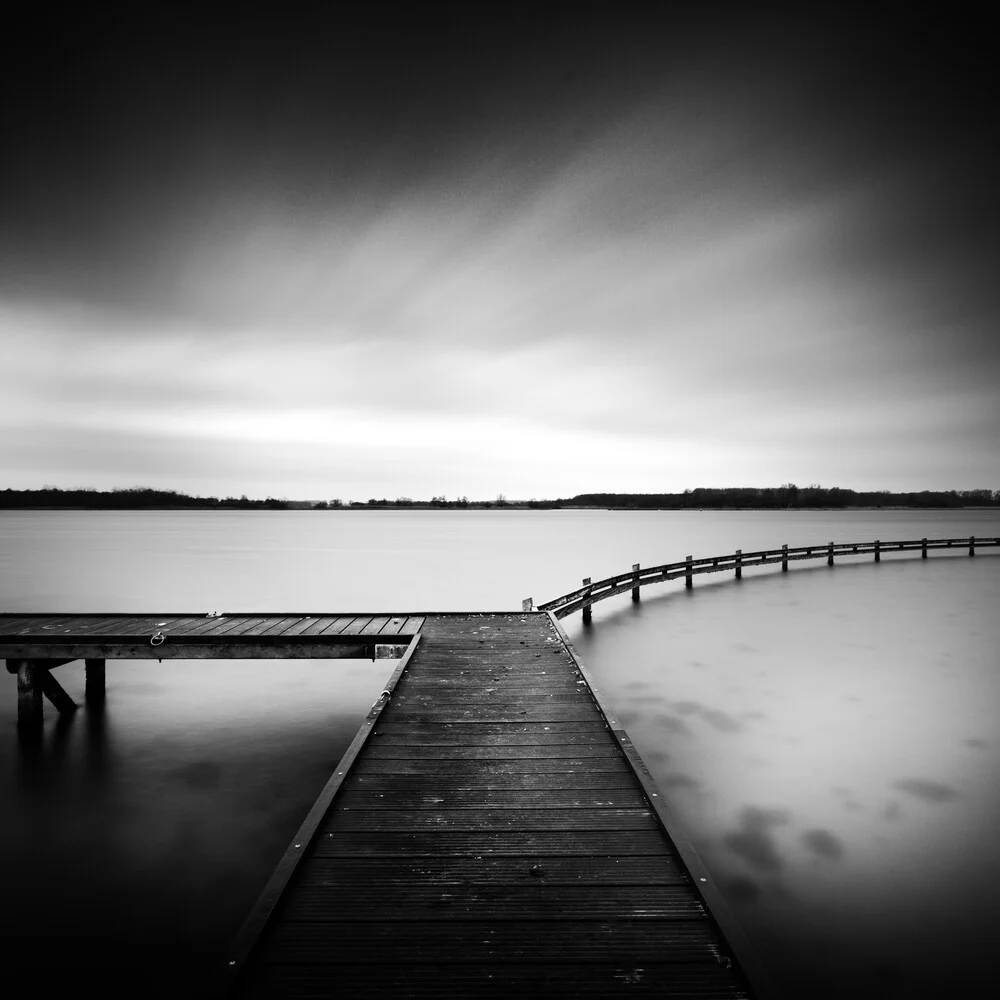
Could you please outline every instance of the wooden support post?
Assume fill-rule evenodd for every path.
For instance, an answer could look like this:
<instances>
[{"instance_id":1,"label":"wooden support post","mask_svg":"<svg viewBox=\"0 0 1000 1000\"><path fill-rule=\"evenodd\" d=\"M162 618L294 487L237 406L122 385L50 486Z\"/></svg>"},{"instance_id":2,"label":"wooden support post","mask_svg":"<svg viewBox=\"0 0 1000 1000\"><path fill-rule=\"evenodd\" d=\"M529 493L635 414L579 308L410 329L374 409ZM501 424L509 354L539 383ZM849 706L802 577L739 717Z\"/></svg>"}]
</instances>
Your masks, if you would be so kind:
<instances>
[{"instance_id":1,"label":"wooden support post","mask_svg":"<svg viewBox=\"0 0 1000 1000\"><path fill-rule=\"evenodd\" d=\"M828 566L834 566L834 542L829 542L828 547L827 562Z\"/></svg>"},{"instance_id":2,"label":"wooden support post","mask_svg":"<svg viewBox=\"0 0 1000 1000\"><path fill-rule=\"evenodd\" d=\"M88 704L99 704L105 700L106 692L106 659L85 659L85 666L86 679L85 686L85 699Z\"/></svg>"},{"instance_id":3,"label":"wooden support post","mask_svg":"<svg viewBox=\"0 0 1000 1000\"><path fill-rule=\"evenodd\" d=\"M735 579L742 579L742 549L735 549Z\"/></svg>"},{"instance_id":4,"label":"wooden support post","mask_svg":"<svg viewBox=\"0 0 1000 1000\"><path fill-rule=\"evenodd\" d=\"M637 563L632 566L634 578L634 586L631 592L631 598L634 603L639 602L640 598L639 575L640 564Z\"/></svg>"},{"instance_id":5,"label":"wooden support post","mask_svg":"<svg viewBox=\"0 0 1000 1000\"><path fill-rule=\"evenodd\" d=\"M592 619L591 604L587 604L583 607L582 612L583 621L586 625L590 623ZM591 578L585 578L581 581L587 589L587 594L589 597L590 590Z\"/></svg>"},{"instance_id":6,"label":"wooden support post","mask_svg":"<svg viewBox=\"0 0 1000 1000\"><path fill-rule=\"evenodd\" d=\"M923 537L921 545L921 553L922 559L927 559L928 555L927 543L927 539Z\"/></svg>"},{"instance_id":7,"label":"wooden support post","mask_svg":"<svg viewBox=\"0 0 1000 1000\"><path fill-rule=\"evenodd\" d=\"M781 566L782 572L788 572L788 545L783 543L782 548L782 561Z\"/></svg>"},{"instance_id":8,"label":"wooden support post","mask_svg":"<svg viewBox=\"0 0 1000 1000\"><path fill-rule=\"evenodd\" d=\"M880 540L875 540L874 545L874 562L880 562Z\"/></svg>"},{"instance_id":9,"label":"wooden support post","mask_svg":"<svg viewBox=\"0 0 1000 1000\"><path fill-rule=\"evenodd\" d=\"M969 542L969 556L971 557L975 556L975 537L970 535Z\"/></svg>"},{"instance_id":10,"label":"wooden support post","mask_svg":"<svg viewBox=\"0 0 1000 1000\"><path fill-rule=\"evenodd\" d=\"M32 660L14 660L8 662L8 670L16 664L18 697L18 728L24 731L41 728L43 720L42 688L39 677L40 670Z\"/></svg>"},{"instance_id":11,"label":"wooden support post","mask_svg":"<svg viewBox=\"0 0 1000 1000\"><path fill-rule=\"evenodd\" d=\"M62 687L48 669L39 662L38 667L38 679L43 693L61 714L65 715L74 713L78 707L76 703Z\"/></svg>"},{"instance_id":12,"label":"wooden support post","mask_svg":"<svg viewBox=\"0 0 1000 1000\"><path fill-rule=\"evenodd\" d=\"M690 554L685 557L686 566L685 571L685 587L688 589L692 589L693 585L693 568L692 566L693 558Z\"/></svg>"}]
</instances>

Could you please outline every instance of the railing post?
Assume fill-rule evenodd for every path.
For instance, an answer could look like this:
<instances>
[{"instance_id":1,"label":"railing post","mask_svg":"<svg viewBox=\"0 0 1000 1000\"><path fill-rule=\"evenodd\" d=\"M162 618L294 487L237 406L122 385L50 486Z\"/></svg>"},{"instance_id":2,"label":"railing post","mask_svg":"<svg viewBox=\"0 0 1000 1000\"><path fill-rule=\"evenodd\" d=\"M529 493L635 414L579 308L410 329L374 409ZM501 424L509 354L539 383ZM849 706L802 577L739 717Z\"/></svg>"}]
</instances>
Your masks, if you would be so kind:
<instances>
[{"instance_id":1,"label":"railing post","mask_svg":"<svg viewBox=\"0 0 1000 1000\"><path fill-rule=\"evenodd\" d=\"M735 549L735 579L742 579L742 549Z\"/></svg>"},{"instance_id":2,"label":"railing post","mask_svg":"<svg viewBox=\"0 0 1000 1000\"><path fill-rule=\"evenodd\" d=\"M928 555L927 544L927 538L923 538L921 544L921 553L922 559L927 559Z\"/></svg>"},{"instance_id":3,"label":"railing post","mask_svg":"<svg viewBox=\"0 0 1000 1000\"><path fill-rule=\"evenodd\" d=\"M582 610L582 619L585 624L589 624L592 619L591 604L585 604ZM589 596L591 589L591 578L585 578L581 581L587 589L585 597Z\"/></svg>"},{"instance_id":4,"label":"railing post","mask_svg":"<svg viewBox=\"0 0 1000 1000\"><path fill-rule=\"evenodd\" d=\"M834 566L834 543L831 541L828 545L828 549L827 562L828 566Z\"/></svg>"},{"instance_id":5,"label":"railing post","mask_svg":"<svg viewBox=\"0 0 1000 1000\"><path fill-rule=\"evenodd\" d=\"M686 589L692 589L693 585L693 568L692 566L693 558L690 554L685 557L686 566L685 569L685 585Z\"/></svg>"},{"instance_id":6,"label":"railing post","mask_svg":"<svg viewBox=\"0 0 1000 1000\"><path fill-rule=\"evenodd\" d=\"M634 586L631 592L631 598L634 603L639 602L640 598L639 575L640 564L637 563L632 566L634 578Z\"/></svg>"},{"instance_id":7,"label":"railing post","mask_svg":"<svg viewBox=\"0 0 1000 1000\"><path fill-rule=\"evenodd\" d=\"M975 537L970 535L969 542L969 556L971 557L975 555Z\"/></svg>"},{"instance_id":8,"label":"railing post","mask_svg":"<svg viewBox=\"0 0 1000 1000\"><path fill-rule=\"evenodd\" d=\"M522 612L531 612L533 609L533 598L529 597L529 598L522 600Z\"/></svg>"},{"instance_id":9,"label":"railing post","mask_svg":"<svg viewBox=\"0 0 1000 1000\"><path fill-rule=\"evenodd\" d=\"M880 562L880 540L875 540L874 545L874 562Z\"/></svg>"},{"instance_id":10,"label":"railing post","mask_svg":"<svg viewBox=\"0 0 1000 1000\"><path fill-rule=\"evenodd\" d=\"M783 543L782 548L782 559L781 566L782 572L788 572L788 545Z\"/></svg>"}]
</instances>

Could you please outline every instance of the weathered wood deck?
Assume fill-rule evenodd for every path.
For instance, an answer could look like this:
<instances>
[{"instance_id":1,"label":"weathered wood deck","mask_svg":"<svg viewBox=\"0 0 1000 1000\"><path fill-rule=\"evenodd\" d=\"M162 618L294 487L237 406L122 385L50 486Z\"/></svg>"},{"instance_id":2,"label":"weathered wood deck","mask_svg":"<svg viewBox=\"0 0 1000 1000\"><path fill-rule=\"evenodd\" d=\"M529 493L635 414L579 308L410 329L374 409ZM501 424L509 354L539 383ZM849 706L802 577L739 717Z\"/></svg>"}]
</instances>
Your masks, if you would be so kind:
<instances>
[{"instance_id":1,"label":"weathered wood deck","mask_svg":"<svg viewBox=\"0 0 1000 1000\"><path fill-rule=\"evenodd\" d=\"M43 695L62 713L77 708L49 671L74 658L87 662L87 701L104 698L106 658L339 657L405 653L267 885L224 961L222 992L242 997L507 997L515 991L558 996L654 996L725 1000L772 995L753 954L627 736L601 699L552 613L530 612L497 614L361 615L0 615L0 651L19 683L19 725L31 734L41 727Z\"/></svg>"},{"instance_id":2,"label":"weathered wood deck","mask_svg":"<svg viewBox=\"0 0 1000 1000\"><path fill-rule=\"evenodd\" d=\"M599 702L582 666L552 617L539 614L427 615L422 630L275 873L227 959L234 995L245 997L508 997L515 991L560 996L750 997L758 972L721 900L687 842L668 833L669 811L626 736Z\"/></svg>"}]
</instances>

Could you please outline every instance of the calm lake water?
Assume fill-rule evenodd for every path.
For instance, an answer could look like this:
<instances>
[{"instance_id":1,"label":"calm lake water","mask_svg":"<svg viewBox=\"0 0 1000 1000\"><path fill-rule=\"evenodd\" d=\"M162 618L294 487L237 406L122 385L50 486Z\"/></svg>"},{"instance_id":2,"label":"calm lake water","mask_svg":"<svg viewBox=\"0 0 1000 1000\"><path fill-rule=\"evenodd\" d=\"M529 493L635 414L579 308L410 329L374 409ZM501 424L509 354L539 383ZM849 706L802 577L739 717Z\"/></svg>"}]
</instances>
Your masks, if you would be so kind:
<instances>
[{"instance_id":1,"label":"calm lake water","mask_svg":"<svg viewBox=\"0 0 1000 1000\"><path fill-rule=\"evenodd\" d=\"M995 549L977 555L883 556L883 560L745 571L741 584L722 574L645 589L637 606L625 595L596 606L589 629L575 616L563 622L610 704L632 737L750 938L788 998L968 996L996 970L1000 949L1000 785L1000 560ZM389 674L391 664L360 661L109 662L107 709L60 722L48 706L43 743L31 753L17 745L15 678L0 683L0 867L5 901L0 929L7 960L38 961L45 984L164 996L198 995L197 983L219 958ZM1000 534L1000 511L727 512L492 511L0 512L0 610L9 611L123 612L512 610L528 595L540 602L627 567L780 545ZM82 697L82 664L69 664L57 672L67 691Z\"/></svg>"}]
</instances>

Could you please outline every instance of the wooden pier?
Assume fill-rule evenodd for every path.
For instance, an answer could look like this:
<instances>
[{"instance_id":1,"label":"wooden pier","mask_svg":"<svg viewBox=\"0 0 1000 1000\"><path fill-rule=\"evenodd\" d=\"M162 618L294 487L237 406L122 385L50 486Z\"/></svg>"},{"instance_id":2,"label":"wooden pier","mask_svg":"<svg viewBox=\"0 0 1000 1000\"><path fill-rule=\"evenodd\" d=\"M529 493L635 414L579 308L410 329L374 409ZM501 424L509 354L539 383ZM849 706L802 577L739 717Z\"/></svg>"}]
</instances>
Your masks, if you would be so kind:
<instances>
[{"instance_id":1,"label":"wooden pier","mask_svg":"<svg viewBox=\"0 0 1000 1000\"><path fill-rule=\"evenodd\" d=\"M50 666L77 657L97 665L112 657L320 656L376 655L378 645L406 644L400 661L260 897L223 963L223 993L240 997L509 997L516 991L531 995L616 997L638 995L725 1000L773 995L733 918L625 733L602 700L552 614L528 613L337 616L0 616L0 647L30 702L49 694ZM40 715L30 703L23 718L29 728Z\"/></svg>"}]
</instances>

